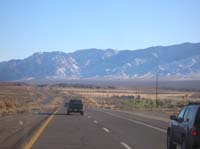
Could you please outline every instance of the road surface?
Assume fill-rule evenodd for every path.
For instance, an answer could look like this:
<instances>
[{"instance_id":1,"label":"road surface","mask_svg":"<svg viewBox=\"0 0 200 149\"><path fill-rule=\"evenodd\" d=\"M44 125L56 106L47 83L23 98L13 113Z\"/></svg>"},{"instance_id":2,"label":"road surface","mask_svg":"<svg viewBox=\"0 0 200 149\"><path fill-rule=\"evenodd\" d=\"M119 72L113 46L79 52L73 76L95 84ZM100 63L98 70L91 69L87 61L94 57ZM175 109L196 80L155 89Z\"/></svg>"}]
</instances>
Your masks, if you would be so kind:
<instances>
[{"instance_id":1,"label":"road surface","mask_svg":"<svg viewBox=\"0 0 200 149\"><path fill-rule=\"evenodd\" d=\"M93 109L86 109L84 117L78 114L66 115L64 113L64 108L60 108L58 112L54 116L48 124L43 131L36 139L31 148L34 149L166 149L166 134L167 122L162 121L160 120L144 118L136 115L132 115L124 112L107 110Z\"/></svg>"}]
</instances>

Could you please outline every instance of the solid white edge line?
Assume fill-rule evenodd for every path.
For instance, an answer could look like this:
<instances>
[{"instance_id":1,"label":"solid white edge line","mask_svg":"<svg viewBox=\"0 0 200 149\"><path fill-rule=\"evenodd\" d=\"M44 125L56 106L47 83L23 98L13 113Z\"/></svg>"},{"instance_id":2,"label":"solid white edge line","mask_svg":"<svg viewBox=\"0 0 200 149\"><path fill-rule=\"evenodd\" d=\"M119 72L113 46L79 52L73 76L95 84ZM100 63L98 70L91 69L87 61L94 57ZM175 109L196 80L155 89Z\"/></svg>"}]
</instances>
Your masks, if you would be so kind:
<instances>
[{"instance_id":1,"label":"solid white edge line","mask_svg":"<svg viewBox=\"0 0 200 149\"><path fill-rule=\"evenodd\" d=\"M132 149L130 146L123 142L120 142L120 143L124 148L128 149Z\"/></svg>"},{"instance_id":2,"label":"solid white edge line","mask_svg":"<svg viewBox=\"0 0 200 149\"><path fill-rule=\"evenodd\" d=\"M107 114L113 116L126 120L131 122L136 123L140 125L141 125L157 130L165 133L168 132L164 129L157 127L147 124L146 123L131 119L122 117L123 116L116 115L112 113L105 111L97 110L95 111L99 111Z\"/></svg>"},{"instance_id":3,"label":"solid white edge line","mask_svg":"<svg viewBox=\"0 0 200 149\"><path fill-rule=\"evenodd\" d=\"M106 128L103 127L102 129L106 132L109 133L111 132Z\"/></svg>"}]
</instances>

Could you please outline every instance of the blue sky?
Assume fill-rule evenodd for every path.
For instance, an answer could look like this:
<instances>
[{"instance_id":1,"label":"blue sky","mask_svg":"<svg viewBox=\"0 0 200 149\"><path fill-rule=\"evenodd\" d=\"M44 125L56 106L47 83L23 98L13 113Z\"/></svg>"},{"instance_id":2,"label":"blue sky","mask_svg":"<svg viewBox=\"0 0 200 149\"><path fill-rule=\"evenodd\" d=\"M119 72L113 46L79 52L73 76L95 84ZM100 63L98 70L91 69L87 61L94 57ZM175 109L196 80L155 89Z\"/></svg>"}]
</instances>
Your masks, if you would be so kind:
<instances>
[{"instance_id":1,"label":"blue sky","mask_svg":"<svg viewBox=\"0 0 200 149\"><path fill-rule=\"evenodd\" d=\"M24 58L35 52L46 51L53 51L57 50L67 52L71 52L78 49L95 48L99 48L103 49L110 48L114 48L120 50L127 49L131 50L145 48L150 46L178 44L184 42L200 42L200 0L0 0L0 61L8 60L11 59Z\"/></svg>"}]
</instances>

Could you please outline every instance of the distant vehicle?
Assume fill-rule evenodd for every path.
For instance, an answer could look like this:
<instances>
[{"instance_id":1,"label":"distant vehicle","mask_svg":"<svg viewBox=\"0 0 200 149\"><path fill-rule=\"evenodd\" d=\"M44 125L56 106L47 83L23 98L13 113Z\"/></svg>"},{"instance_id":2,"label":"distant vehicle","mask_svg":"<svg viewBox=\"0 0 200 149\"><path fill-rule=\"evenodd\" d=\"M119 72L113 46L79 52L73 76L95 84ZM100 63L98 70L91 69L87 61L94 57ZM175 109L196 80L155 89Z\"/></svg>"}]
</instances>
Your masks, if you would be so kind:
<instances>
[{"instance_id":1,"label":"distant vehicle","mask_svg":"<svg viewBox=\"0 0 200 149\"><path fill-rule=\"evenodd\" d=\"M177 149L178 144L181 148L182 149L200 149L200 103L192 102L194 103L190 103L182 108L177 116L174 115L170 116L170 124L167 130L167 149Z\"/></svg>"},{"instance_id":2,"label":"distant vehicle","mask_svg":"<svg viewBox=\"0 0 200 149\"><path fill-rule=\"evenodd\" d=\"M69 103L68 102L66 109L67 107L66 112L68 116L71 112L80 113L82 116L84 113L83 108L83 104L81 100L76 100L78 99L74 100L70 100Z\"/></svg>"}]
</instances>

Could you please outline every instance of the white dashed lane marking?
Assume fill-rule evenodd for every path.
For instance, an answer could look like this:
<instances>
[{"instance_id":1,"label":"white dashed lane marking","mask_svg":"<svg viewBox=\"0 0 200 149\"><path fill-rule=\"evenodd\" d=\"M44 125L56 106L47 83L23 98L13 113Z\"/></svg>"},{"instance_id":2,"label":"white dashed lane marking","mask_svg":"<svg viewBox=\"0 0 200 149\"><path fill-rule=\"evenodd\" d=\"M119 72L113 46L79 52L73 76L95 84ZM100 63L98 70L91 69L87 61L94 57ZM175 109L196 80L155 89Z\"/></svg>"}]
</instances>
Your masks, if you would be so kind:
<instances>
[{"instance_id":1,"label":"white dashed lane marking","mask_svg":"<svg viewBox=\"0 0 200 149\"><path fill-rule=\"evenodd\" d=\"M120 142L121 145L126 149L132 149L130 146L123 142Z\"/></svg>"},{"instance_id":2,"label":"white dashed lane marking","mask_svg":"<svg viewBox=\"0 0 200 149\"><path fill-rule=\"evenodd\" d=\"M103 127L104 128L102 128L105 132L110 133L110 129L109 131L108 129Z\"/></svg>"},{"instance_id":3,"label":"white dashed lane marking","mask_svg":"<svg viewBox=\"0 0 200 149\"><path fill-rule=\"evenodd\" d=\"M98 124L98 121L96 120L92 121L96 124Z\"/></svg>"},{"instance_id":4,"label":"white dashed lane marking","mask_svg":"<svg viewBox=\"0 0 200 149\"><path fill-rule=\"evenodd\" d=\"M135 120L123 117L109 112L97 110L95 111L99 111L105 113L109 115L123 119L137 124L142 125L146 127L152 128L152 129L160 131L166 133L166 130L155 126L153 126L149 124Z\"/></svg>"}]
</instances>

